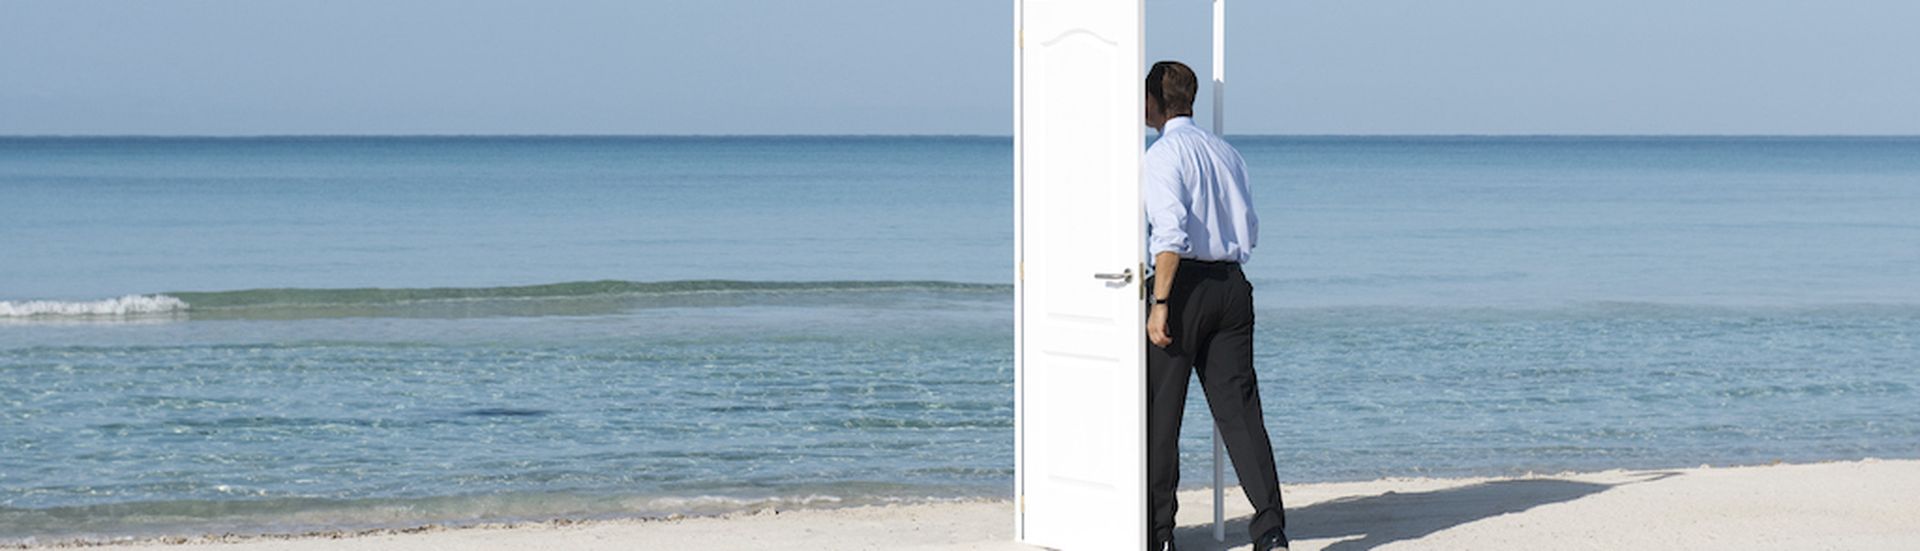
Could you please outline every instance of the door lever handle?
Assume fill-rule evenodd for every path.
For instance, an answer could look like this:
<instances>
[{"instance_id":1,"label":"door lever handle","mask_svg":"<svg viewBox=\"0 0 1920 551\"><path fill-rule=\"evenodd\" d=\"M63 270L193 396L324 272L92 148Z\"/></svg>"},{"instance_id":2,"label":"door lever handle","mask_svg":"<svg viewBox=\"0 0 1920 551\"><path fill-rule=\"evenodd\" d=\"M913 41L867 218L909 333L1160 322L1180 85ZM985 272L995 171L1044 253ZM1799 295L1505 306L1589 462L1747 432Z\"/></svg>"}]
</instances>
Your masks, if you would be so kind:
<instances>
[{"instance_id":1,"label":"door lever handle","mask_svg":"<svg viewBox=\"0 0 1920 551\"><path fill-rule=\"evenodd\" d=\"M1133 276L1131 268L1128 268L1119 273L1096 273L1093 277L1099 280L1113 281L1130 282Z\"/></svg>"}]
</instances>

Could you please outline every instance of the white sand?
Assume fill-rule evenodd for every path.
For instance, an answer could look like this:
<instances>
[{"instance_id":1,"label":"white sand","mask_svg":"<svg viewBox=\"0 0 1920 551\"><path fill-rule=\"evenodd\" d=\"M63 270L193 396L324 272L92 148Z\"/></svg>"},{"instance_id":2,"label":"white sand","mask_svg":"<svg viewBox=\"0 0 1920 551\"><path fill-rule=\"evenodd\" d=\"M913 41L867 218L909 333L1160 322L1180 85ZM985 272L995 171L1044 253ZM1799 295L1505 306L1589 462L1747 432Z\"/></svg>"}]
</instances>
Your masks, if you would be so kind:
<instances>
[{"instance_id":1,"label":"white sand","mask_svg":"<svg viewBox=\"0 0 1920 551\"><path fill-rule=\"evenodd\" d=\"M1920 460L1855 462L1751 467L1608 472L1497 479L1394 479L1355 483L1287 485L1284 489L1295 550L1434 549L1511 550L1564 549L1757 549L1832 550L1920 549ZM969 503L772 512L730 517L653 521L630 520L450 529L336 537L192 539L186 548L241 551L292 550L664 550L833 549L856 550L1034 550L1012 542L1012 507L1004 502ZM1247 549L1244 517L1250 510L1236 492L1229 494L1230 540L1224 545L1211 540L1209 492L1184 492L1178 543L1183 550ZM89 549L183 548L177 545L153 542L95 547Z\"/></svg>"}]
</instances>

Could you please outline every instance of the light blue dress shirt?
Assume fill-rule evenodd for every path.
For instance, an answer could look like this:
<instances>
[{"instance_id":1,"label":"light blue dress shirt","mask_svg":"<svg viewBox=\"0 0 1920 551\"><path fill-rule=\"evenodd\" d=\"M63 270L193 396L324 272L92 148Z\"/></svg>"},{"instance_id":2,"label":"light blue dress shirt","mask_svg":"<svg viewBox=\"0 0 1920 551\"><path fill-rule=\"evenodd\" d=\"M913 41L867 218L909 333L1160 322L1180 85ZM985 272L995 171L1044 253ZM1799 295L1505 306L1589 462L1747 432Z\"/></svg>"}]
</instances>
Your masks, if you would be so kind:
<instances>
[{"instance_id":1,"label":"light blue dress shirt","mask_svg":"<svg viewBox=\"0 0 1920 551\"><path fill-rule=\"evenodd\" d=\"M1194 125L1191 117L1176 117L1163 124L1160 137L1145 153L1142 169L1143 195L1148 232L1148 258L1169 250L1183 258L1210 261L1247 262L1258 238L1258 218L1253 209L1244 161L1238 152L1222 139Z\"/></svg>"}]
</instances>

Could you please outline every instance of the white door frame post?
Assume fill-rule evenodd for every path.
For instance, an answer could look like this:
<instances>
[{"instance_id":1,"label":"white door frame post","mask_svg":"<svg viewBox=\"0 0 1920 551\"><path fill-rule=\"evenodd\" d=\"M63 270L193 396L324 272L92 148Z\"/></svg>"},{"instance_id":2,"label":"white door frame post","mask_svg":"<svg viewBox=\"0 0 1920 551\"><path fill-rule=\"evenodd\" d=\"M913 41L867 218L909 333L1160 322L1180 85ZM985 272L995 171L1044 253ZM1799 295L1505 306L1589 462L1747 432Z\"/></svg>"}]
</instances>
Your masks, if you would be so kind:
<instances>
[{"instance_id":1,"label":"white door frame post","mask_svg":"<svg viewBox=\"0 0 1920 551\"><path fill-rule=\"evenodd\" d=\"M1225 0L1212 0L1212 93L1213 99L1212 130L1216 136L1224 137L1225 41ZM1225 466L1223 460L1224 444L1216 422L1212 437L1214 527L1213 533L1215 540L1225 542L1224 494Z\"/></svg>"}]
</instances>

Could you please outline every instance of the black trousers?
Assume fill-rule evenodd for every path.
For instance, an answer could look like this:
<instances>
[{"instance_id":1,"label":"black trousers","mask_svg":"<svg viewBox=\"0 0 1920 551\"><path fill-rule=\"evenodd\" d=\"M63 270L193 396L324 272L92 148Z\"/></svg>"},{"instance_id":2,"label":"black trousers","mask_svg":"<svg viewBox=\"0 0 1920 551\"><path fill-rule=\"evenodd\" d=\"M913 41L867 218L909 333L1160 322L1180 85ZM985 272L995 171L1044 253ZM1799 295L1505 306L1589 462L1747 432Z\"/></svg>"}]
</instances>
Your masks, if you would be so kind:
<instances>
[{"instance_id":1,"label":"black trousers","mask_svg":"<svg viewBox=\"0 0 1920 551\"><path fill-rule=\"evenodd\" d=\"M1284 511L1269 437L1265 427L1253 362L1253 333L1254 317L1252 287L1237 264L1181 260L1169 299L1168 330L1173 341L1166 349L1147 343L1147 499L1150 542L1171 541L1178 504L1175 493L1179 477L1179 436L1191 372L1197 373L1213 417L1246 495L1255 510L1249 528L1251 538L1284 526Z\"/></svg>"}]
</instances>

